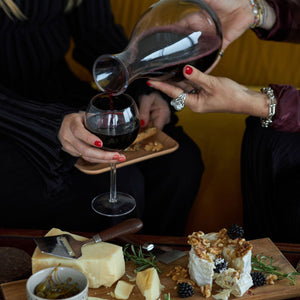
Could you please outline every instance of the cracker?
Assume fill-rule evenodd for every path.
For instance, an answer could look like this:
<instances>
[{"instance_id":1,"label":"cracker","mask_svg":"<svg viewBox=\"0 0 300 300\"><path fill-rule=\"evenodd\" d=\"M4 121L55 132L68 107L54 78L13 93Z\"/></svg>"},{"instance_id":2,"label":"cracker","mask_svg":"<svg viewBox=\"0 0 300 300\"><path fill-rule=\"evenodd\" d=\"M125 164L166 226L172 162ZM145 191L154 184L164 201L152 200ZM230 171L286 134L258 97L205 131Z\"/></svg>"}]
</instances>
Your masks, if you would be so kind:
<instances>
[{"instance_id":1,"label":"cracker","mask_svg":"<svg viewBox=\"0 0 300 300\"><path fill-rule=\"evenodd\" d=\"M135 140L132 144L132 145L137 143L150 137L156 134L157 130L157 128L153 127L152 127L145 129L146 130L140 132Z\"/></svg>"}]
</instances>

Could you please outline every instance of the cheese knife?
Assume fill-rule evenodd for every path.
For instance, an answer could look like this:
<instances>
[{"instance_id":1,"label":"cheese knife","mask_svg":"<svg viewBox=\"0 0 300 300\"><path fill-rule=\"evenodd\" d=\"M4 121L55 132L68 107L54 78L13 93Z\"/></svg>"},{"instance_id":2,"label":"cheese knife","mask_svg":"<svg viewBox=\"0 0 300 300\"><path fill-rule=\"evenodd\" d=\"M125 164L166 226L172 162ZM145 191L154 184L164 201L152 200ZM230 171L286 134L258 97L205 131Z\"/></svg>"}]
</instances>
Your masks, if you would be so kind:
<instances>
[{"instance_id":1,"label":"cheese knife","mask_svg":"<svg viewBox=\"0 0 300 300\"><path fill-rule=\"evenodd\" d=\"M91 238L83 241L79 241L75 239L69 234L63 234L54 236L50 236L34 238L34 240L41 252L52 255L65 258L76 259L82 256L81 248L88 244L94 243L98 243L102 241L107 241L126 234L134 233L140 230L143 226L142 220L135 218L131 218L133 219L128 219L114 226L102 231L95 235Z\"/></svg>"}]
</instances>

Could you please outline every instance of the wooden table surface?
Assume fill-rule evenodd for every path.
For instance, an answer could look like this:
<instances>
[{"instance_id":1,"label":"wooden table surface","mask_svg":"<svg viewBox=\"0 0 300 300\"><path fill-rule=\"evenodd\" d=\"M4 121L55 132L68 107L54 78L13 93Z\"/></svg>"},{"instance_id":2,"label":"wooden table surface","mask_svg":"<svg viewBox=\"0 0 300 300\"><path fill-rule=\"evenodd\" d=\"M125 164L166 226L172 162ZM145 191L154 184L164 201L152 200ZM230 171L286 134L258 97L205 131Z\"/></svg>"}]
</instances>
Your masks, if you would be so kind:
<instances>
[{"instance_id":1,"label":"wooden table surface","mask_svg":"<svg viewBox=\"0 0 300 300\"><path fill-rule=\"evenodd\" d=\"M20 249L27 252L31 257L36 246L33 240L33 237L43 236L48 232L45 230L19 229L6 229L0 228L0 247L12 247ZM169 246L176 249L183 250L187 250L191 247L187 243L187 237L155 236L135 234L132 234L127 236L131 241L139 244L143 244L146 242L150 242L159 245L164 245ZM276 243L275 244L292 265L296 268L300 261L300 244ZM88 237L92 237L94 233L82 232L71 232L73 233ZM126 242L123 240L117 239L112 241L123 246ZM0 292L0 300L4 299L3 298L1 291Z\"/></svg>"}]
</instances>

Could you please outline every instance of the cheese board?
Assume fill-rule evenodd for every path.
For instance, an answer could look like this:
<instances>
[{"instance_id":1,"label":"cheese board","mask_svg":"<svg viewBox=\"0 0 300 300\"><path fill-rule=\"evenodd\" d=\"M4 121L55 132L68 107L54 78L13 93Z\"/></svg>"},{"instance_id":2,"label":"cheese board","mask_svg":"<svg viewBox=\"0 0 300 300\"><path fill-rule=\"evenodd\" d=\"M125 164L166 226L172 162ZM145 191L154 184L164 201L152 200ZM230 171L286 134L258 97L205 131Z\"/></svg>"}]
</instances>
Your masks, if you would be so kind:
<instances>
[{"instance_id":1,"label":"cheese board","mask_svg":"<svg viewBox=\"0 0 300 300\"><path fill-rule=\"evenodd\" d=\"M300 296L300 276L297 276L295 285L291 285L291 282L287 279L276 281L274 285L265 285L261 287L251 288L241 297L239 298L232 296L228 299L250 299L254 300L269 299L288 299L298 297ZM265 238L251 241L254 255L261 253L273 257L273 265L280 267L280 270L285 273L296 271L276 246L269 238ZM163 300L163 295L169 293L172 300L176 300L183 299L178 297L175 282L169 277L166 275L176 266L180 266L187 267L188 256L186 256L168 265L163 264L159 264L162 271L160 275L160 280L164 288L159 299ZM26 300L26 279L17 281L1 284L4 300ZM103 298L101 299L113 300L112 292L113 292L116 285L115 283L111 288L102 287L95 289L89 289L89 296ZM135 277L135 265L131 262L126 262L126 273L122 279L129 282L133 278ZM136 286L135 286L128 300L144 300L144 298ZM201 295L199 289L195 289L195 294L190 298L185 299L198 300L202 300L206 299L213 300L213 297L205 298ZM217 292L218 288L214 286L212 295Z\"/></svg>"}]
</instances>

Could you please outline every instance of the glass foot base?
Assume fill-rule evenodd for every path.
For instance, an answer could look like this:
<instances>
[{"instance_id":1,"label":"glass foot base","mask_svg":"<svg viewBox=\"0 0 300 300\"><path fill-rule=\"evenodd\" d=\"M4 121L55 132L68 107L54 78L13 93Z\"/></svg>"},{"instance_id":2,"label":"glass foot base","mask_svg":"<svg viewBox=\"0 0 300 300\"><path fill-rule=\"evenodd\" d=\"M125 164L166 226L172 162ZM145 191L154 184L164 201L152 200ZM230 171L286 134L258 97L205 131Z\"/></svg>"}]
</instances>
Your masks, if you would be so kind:
<instances>
[{"instance_id":1,"label":"glass foot base","mask_svg":"<svg viewBox=\"0 0 300 300\"><path fill-rule=\"evenodd\" d=\"M118 192L117 191L116 197L117 201L114 202L110 202L110 193L106 193L96 196L92 201L92 209L97 213L105 216L114 217L122 216L127 214L133 211L136 206L136 202L134 198L130 195L124 193Z\"/></svg>"}]
</instances>

